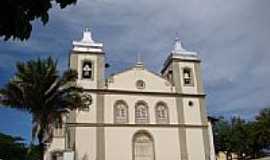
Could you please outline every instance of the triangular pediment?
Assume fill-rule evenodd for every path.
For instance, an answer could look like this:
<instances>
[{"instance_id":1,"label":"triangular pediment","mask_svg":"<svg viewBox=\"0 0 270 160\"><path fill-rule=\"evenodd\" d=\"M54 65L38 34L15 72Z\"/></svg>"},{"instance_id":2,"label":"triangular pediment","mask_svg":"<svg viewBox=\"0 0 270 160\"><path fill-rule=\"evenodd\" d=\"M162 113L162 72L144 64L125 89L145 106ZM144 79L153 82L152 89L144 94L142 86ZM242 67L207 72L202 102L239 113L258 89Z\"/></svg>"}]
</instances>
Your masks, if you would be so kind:
<instances>
[{"instance_id":1,"label":"triangular pediment","mask_svg":"<svg viewBox=\"0 0 270 160\"><path fill-rule=\"evenodd\" d=\"M139 67L135 66L124 71L114 74L109 77L107 81L108 83L108 89L113 89L138 91L157 92L172 92L173 87L170 82L165 79L156 73L152 72L148 70L143 67ZM143 82L144 84L141 83Z\"/></svg>"}]
</instances>

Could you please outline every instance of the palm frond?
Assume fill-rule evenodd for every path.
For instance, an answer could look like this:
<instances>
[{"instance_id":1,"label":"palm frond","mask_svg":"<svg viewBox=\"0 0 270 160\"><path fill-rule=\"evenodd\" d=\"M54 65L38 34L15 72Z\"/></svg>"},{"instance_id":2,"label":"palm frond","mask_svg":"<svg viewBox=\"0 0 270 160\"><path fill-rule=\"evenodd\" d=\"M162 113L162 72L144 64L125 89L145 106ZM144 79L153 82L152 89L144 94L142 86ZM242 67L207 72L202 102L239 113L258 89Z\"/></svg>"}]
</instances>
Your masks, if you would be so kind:
<instances>
[{"instance_id":1,"label":"palm frond","mask_svg":"<svg viewBox=\"0 0 270 160\"><path fill-rule=\"evenodd\" d=\"M46 59L42 59L32 60L25 62L18 62L16 66L16 73L13 79L8 82L0 91L0 103L4 105L31 113L33 118L32 121L33 125L32 132L32 142L34 142L37 138L40 144L51 140L52 135L52 131L54 127L54 122L56 121L62 124L62 119L63 115L76 108L80 107L84 107L85 101L82 97L83 89L76 86L77 72L73 70L69 70L60 75L57 69L57 61L53 60L54 59L50 57Z\"/></svg>"},{"instance_id":2,"label":"palm frond","mask_svg":"<svg viewBox=\"0 0 270 160\"><path fill-rule=\"evenodd\" d=\"M0 103L3 105L8 106L12 108L16 108L20 110L27 111L29 111L30 108L29 107L25 105L24 92L22 89L16 82L12 81L10 83L6 84L4 88L0 89Z\"/></svg>"}]
</instances>

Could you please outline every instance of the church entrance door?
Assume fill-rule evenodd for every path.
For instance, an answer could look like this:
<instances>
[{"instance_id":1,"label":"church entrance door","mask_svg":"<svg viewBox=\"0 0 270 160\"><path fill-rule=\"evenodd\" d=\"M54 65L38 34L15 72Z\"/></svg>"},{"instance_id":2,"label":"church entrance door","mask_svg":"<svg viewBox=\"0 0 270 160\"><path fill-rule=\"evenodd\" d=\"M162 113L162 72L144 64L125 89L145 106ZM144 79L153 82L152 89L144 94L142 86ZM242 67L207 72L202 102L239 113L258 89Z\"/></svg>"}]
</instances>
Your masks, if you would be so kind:
<instances>
[{"instance_id":1,"label":"church entrance door","mask_svg":"<svg viewBox=\"0 0 270 160\"><path fill-rule=\"evenodd\" d=\"M152 137L150 137L150 135L146 133L137 133L134 137L133 145L134 149L134 160L154 160L154 146Z\"/></svg>"}]
</instances>

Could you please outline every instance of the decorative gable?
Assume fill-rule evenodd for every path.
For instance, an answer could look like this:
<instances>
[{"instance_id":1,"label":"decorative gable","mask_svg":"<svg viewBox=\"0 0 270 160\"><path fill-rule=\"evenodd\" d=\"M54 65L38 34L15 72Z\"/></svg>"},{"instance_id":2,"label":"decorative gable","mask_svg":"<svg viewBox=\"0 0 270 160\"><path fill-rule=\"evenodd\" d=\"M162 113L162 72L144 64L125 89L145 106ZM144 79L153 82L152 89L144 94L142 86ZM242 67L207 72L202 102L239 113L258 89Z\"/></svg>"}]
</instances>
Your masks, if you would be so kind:
<instances>
[{"instance_id":1,"label":"decorative gable","mask_svg":"<svg viewBox=\"0 0 270 160\"><path fill-rule=\"evenodd\" d=\"M132 68L116 74L109 77L107 81L107 83L108 89L123 90L133 91L154 92L172 92L174 89L170 82L163 78L157 74L149 71L143 67L140 67L136 66Z\"/></svg>"}]
</instances>

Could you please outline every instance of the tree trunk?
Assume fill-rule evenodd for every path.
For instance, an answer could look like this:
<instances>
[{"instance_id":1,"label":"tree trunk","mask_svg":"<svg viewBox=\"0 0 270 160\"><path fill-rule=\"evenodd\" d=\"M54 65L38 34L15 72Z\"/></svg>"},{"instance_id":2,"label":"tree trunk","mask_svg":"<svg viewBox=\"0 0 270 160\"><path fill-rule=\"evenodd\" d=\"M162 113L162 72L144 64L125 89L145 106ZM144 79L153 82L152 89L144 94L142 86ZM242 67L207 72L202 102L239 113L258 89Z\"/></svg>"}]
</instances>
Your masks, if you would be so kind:
<instances>
[{"instance_id":1,"label":"tree trunk","mask_svg":"<svg viewBox=\"0 0 270 160\"><path fill-rule=\"evenodd\" d=\"M45 146L44 142L43 141L43 135L42 130L41 130L38 135L39 147L40 157L41 155L40 160L44 160Z\"/></svg>"},{"instance_id":2,"label":"tree trunk","mask_svg":"<svg viewBox=\"0 0 270 160\"><path fill-rule=\"evenodd\" d=\"M45 144L41 142L39 142L39 147L40 157L41 155L40 160L44 160L45 146Z\"/></svg>"},{"instance_id":3,"label":"tree trunk","mask_svg":"<svg viewBox=\"0 0 270 160\"><path fill-rule=\"evenodd\" d=\"M229 160L229 155L227 150L226 155L226 160Z\"/></svg>"}]
</instances>

